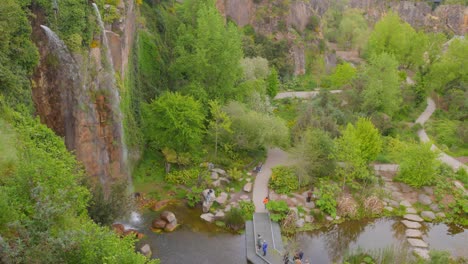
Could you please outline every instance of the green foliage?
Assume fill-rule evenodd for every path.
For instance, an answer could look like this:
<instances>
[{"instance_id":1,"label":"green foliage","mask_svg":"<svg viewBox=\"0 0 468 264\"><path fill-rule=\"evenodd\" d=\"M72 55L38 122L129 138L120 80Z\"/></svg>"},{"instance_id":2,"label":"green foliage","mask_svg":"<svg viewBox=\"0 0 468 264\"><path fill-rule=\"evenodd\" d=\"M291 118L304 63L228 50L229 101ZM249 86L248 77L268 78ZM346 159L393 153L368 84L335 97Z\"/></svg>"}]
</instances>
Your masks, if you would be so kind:
<instances>
[{"instance_id":1,"label":"green foliage","mask_svg":"<svg viewBox=\"0 0 468 264\"><path fill-rule=\"evenodd\" d=\"M174 49L176 57L174 62L170 67L170 71L174 77L184 89L188 93L199 99L205 100L209 98L224 101L235 96L235 86L241 75L242 70L239 63L241 58L243 57L241 45L241 35L236 26L232 23L225 24L223 18L215 7L214 1L194 1L184 1L182 8L186 21L178 27L178 37ZM192 90L194 87L198 87L204 92L202 93Z\"/></svg>"},{"instance_id":2,"label":"green foliage","mask_svg":"<svg viewBox=\"0 0 468 264\"><path fill-rule=\"evenodd\" d=\"M287 144L288 138L288 130L283 120L271 115L250 110L242 104L237 102L232 102L222 108L228 115L232 121L231 130L232 128L233 133L229 135L224 135L237 149L244 150L253 150L268 146L283 146Z\"/></svg>"},{"instance_id":3,"label":"green foliage","mask_svg":"<svg viewBox=\"0 0 468 264\"><path fill-rule=\"evenodd\" d=\"M411 186L416 187L427 186L433 184L436 176L436 169L439 163L436 159L437 154L431 150L431 143L424 144L412 143L405 142L405 143L395 140L391 141L391 150L395 159L400 164L399 173L396 179L397 179Z\"/></svg>"},{"instance_id":4,"label":"green foliage","mask_svg":"<svg viewBox=\"0 0 468 264\"><path fill-rule=\"evenodd\" d=\"M111 225L115 220L123 217L129 211L131 204L131 198L127 191L127 184L124 180L123 182L118 182L113 184L107 198L104 191L100 185L92 186L92 182L89 187L92 192L92 198L88 205L88 213L91 219L95 222L101 225Z\"/></svg>"},{"instance_id":5,"label":"green foliage","mask_svg":"<svg viewBox=\"0 0 468 264\"><path fill-rule=\"evenodd\" d=\"M29 76L33 71L38 62L39 56L37 49L30 38L32 30L28 18L29 10L26 9L26 3L23 7L16 0L5 0L0 6L0 92L5 98L5 102L17 109L21 103L31 109L32 103L30 91L30 85Z\"/></svg>"},{"instance_id":6,"label":"green foliage","mask_svg":"<svg viewBox=\"0 0 468 264\"><path fill-rule=\"evenodd\" d=\"M246 57L248 58L243 58L240 63L243 69L245 79L247 80L264 79L267 77L270 71L268 66L268 62L265 58L259 57L250 58Z\"/></svg>"},{"instance_id":7,"label":"green foliage","mask_svg":"<svg viewBox=\"0 0 468 264\"><path fill-rule=\"evenodd\" d=\"M241 209L235 207L226 213L225 218L225 222L227 227L235 231L237 231L243 228L245 224L245 222L243 214Z\"/></svg>"},{"instance_id":8,"label":"green foliage","mask_svg":"<svg viewBox=\"0 0 468 264\"><path fill-rule=\"evenodd\" d=\"M236 168L232 168L227 171L227 173L231 179L235 180L236 181L240 180L241 179L243 175L242 171L240 171L240 170Z\"/></svg>"},{"instance_id":9,"label":"green foliage","mask_svg":"<svg viewBox=\"0 0 468 264\"><path fill-rule=\"evenodd\" d=\"M186 198L188 206L193 208L194 207L200 202L201 202L201 194L203 190L202 188L196 187L192 187L190 191L188 192L187 193L185 198Z\"/></svg>"},{"instance_id":10,"label":"green foliage","mask_svg":"<svg viewBox=\"0 0 468 264\"><path fill-rule=\"evenodd\" d=\"M457 152L457 150L468 150L468 144L467 137L462 135L465 134L467 129L463 129L463 124L465 123L466 128L467 121L461 122L457 120L441 119L435 119L428 122L426 126L427 128L427 132L430 136L436 143L434 143L440 147L445 146L451 151ZM464 152L468 153L468 151Z\"/></svg>"},{"instance_id":11,"label":"green foliage","mask_svg":"<svg viewBox=\"0 0 468 264\"><path fill-rule=\"evenodd\" d=\"M16 152L18 157L12 170L8 176L0 182L0 211L9 213L0 215L0 233L2 237L0 259L7 263L156 263L156 261L149 262L145 257L134 252L134 245L132 240L128 238L122 240L107 228L99 227L88 218L86 211L90 197L90 193L81 183L84 172L73 156L66 149L62 139L58 137L49 129L38 121L5 108L0 100L2 114L15 130L16 138ZM5 146L5 142L0 142L1 146Z\"/></svg>"},{"instance_id":12,"label":"green foliage","mask_svg":"<svg viewBox=\"0 0 468 264\"><path fill-rule=\"evenodd\" d=\"M316 31L320 25L320 18L318 16L312 15L311 15L308 20L306 27L308 29L314 31Z\"/></svg>"},{"instance_id":13,"label":"green foliage","mask_svg":"<svg viewBox=\"0 0 468 264\"><path fill-rule=\"evenodd\" d=\"M209 130L212 137L214 137L215 149L215 159L217 156L218 146L221 133L232 133L231 126L231 120L227 114L221 109L221 105L216 101L211 101L209 102L211 118L209 122Z\"/></svg>"},{"instance_id":14,"label":"green foliage","mask_svg":"<svg viewBox=\"0 0 468 264\"><path fill-rule=\"evenodd\" d=\"M371 57L369 65L367 66L363 76L366 84L362 93L363 101L362 110L369 113L376 112L382 112L392 117L397 112L401 105L402 99L400 88L400 84L398 72L398 62L390 55L386 53L381 53Z\"/></svg>"},{"instance_id":15,"label":"green foliage","mask_svg":"<svg viewBox=\"0 0 468 264\"><path fill-rule=\"evenodd\" d=\"M266 80L267 84L267 89L266 91L267 93L270 98L274 98L277 94L279 89L279 85L280 85L278 73L276 69L274 68L272 68Z\"/></svg>"},{"instance_id":16,"label":"green foliage","mask_svg":"<svg viewBox=\"0 0 468 264\"><path fill-rule=\"evenodd\" d=\"M368 27L367 22L362 13L362 11L355 9L346 9L343 14L343 16L339 24L336 40L340 46L346 49L357 49L359 50L364 47L367 40L368 34Z\"/></svg>"},{"instance_id":17,"label":"green foliage","mask_svg":"<svg viewBox=\"0 0 468 264\"><path fill-rule=\"evenodd\" d=\"M198 179L201 172L198 168L191 168L191 169L175 171L172 172L167 174L165 178L166 182L173 184L180 184L188 186L192 186L196 184Z\"/></svg>"},{"instance_id":18,"label":"green foliage","mask_svg":"<svg viewBox=\"0 0 468 264\"><path fill-rule=\"evenodd\" d=\"M330 84L332 88L340 88L345 85L350 84L352 80L356 75L356 71L357 71L355 67L349 63L344 63L337 65L332 74L328 77L330 81Z\"/></svg>"},{"instance_id":19,"label":"green foliage","mask_svg":"<svg viewBox=\"0 0 468 264\"><path fill-rule=\"evenodd\" d=\"M463 91L466 91L466 87L468 83L468 69L464 66L468 64L468 40L456 38L450 41L446 51L439 60L434 63L430 69L425 84L432 90L436 90L440 92L444 92L450 89L459 88Z\"/></svg>"},{"instance_id":20,"label":"green foliage","mask_svg":"<svg viewBox=\"0 0 468 264\"><path fill-rule=\"evenodd\" d=\"M250 220L252 220L254 212L255 212L255 206L253 202L243 201L239 201L239 207L242 213L243 217L243 218L245 221Z\"/></svg>"},{"instance_id":21,"label":"green foliage","mask_svg":"<svg viewBox=\"0 0 468 264\"><path fill-rule=\"evenodd\" d=\"M336 198L339 192L339 188L337 184L332 182L320 181L318 185L317 186L318 191L317 194L318 198L316 202L316 204L319 209L333 217L333 218L336 217L336 211L337 203Z\"/></svg>"},{"instance_id":22,"label":"green foliage","mask_svg":"<svg viewBox=\"0 0 468 264\"><path fill-rule=\"evenodd\" d=\"M355 126L348 124L341 137L336 140L336 146L335 153L333 154L337 161L344 161L343 165L339 167L339 174L343 181L343 187L346 182L350 182L356 179L367 181L369 180L371 176L368 168L368 164L375 159L382 149L382 141L378 130L377 130L369 119L359 118Z\"/></svg>"},{"instance_id":23,"label":"green foliage","mask_svg":"<svg viewBox=\"0 0 468 264\"><path fill-rule=\"evenodd\" d=\"M328 133L318 129L308 129L303 134L299 143L297 143L293 151L296 162L296 170L301 180L307 183L318 177L329 176L334 170L336 164L331 155L334 148L334 143Z\"/></svg>"},{"instance_id":24,"label":"green foliage","mask_svg":"<svg viewBox=\"0 0 468 264\"><path fill-rule=\"evenodd\" d=\"M281 200L277 201L269 201L266 206L269 212L270 212L270 219L276 222L279 222L285 219L289 212L289 207L285 201Z\"/></svg>"},{"instance_id":25,"label":"green foliage","mask_svg":"<svg viewBox=\"0 0 468 264\"><path fill-rule=\"evenodd\" d=\"M407 23L401 20L396 13L390 12L379 21L375 25L374 29L370 35L366 50L366 56L371 57L383 53L387 53L394 56L398 63L404 65L409 68L418 66L423 63L423 54L426 50L427 40L424 33L418 33Z\"/></svg>"},{"instance_id":26,"label":"green foliage","mask_svg":"<svg viewBox=\"0 0 468 264\"><path fill-rule=\"evenodd\" d=\"M299 183L298 178L293 167L279 166L272 168L272 174L269 183L269 187L277 193L282 194L288 194L299 189Z\"/></svg>"},{"instance_id":27,"label":"green foliage","mask_svg":"<svg viewBox=\"0 0 468 264\"><path fill-rule=\"evenodd\" d=\"M195 100L190 96L185 96L178 93L171 93L167 92L150 103L143 106L144 128L144 133L147 140L154 149L162 149L166 147L174 150L178 153L191 153L199 151L204 131L204 113L199 102Z\"/></svg>"}]
</instances>

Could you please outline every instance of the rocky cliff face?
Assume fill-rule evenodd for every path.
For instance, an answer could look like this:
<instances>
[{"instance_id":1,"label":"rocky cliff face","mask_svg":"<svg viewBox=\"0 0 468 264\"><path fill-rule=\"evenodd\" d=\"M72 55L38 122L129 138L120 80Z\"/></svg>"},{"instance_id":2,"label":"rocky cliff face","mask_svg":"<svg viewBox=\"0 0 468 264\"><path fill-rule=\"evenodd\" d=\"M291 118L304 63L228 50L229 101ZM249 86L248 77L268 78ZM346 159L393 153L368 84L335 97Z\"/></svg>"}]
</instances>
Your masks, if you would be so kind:
<instances>
[{"instance_id":1,"label":"rocky cliff face","mask_svg":"<svg viewBox=\"0 0 468 264\"><path fill-rule=\"evenodd\" d=\"M101 44L89 49L89 52L70 55L59 54L51 45L51 40L39 25L44 24L46 19L40 10L34 10L36 17L33 23L33 38L40 51L40 63L33 76L33 98L36 107L36 111L42 122L52 129L59 135L64 137L67 148L75 153L78 160L82 162L88 174L96 181L100 181L105 191L109 190L112 183L118 180L126 180L128 176L126 165L126 150L123 142L122 119L119 107L119 99L117 87L114 78L114 73L106 62L113 61L114 70L124 76L135 31L135 16L133 8L134 0L126 0L119 8L123 15L121 20L108 27L105 33L108 38L109 48L111 52L112 60L106 60L106 53L103 46L102 36L95 36L94 42Z\"/></svg>"},{"instance_id":2,"label":"rocky cliff face","mask_svg":"<svg viewBox=\"0 0 468 264\"><path fill-rule=\"evenodd\" d=\"M285 37L289 39L290 34L277 33L286 31L283 29L292 27L300 31L304 30L310 17L314 15L322 16L328 9L331 1L325 0L292 1L286 7L283 13L274 12L275 8L283 8L281 0L270 1L262 0L258 1L248 0L219 0L217 5L225 16L235 21L239 26L252 25L258 33L269 35L272 34L280 38ZM378 21L380 17L390 10L398 13L401 18L416 28L431 31L449 31L458 35L462 35L468 33L468 8L460 5L443 5L438 7L433 11L431 7L425 2L399 1L364 0L349 0L349 8L358 8L364 10L369 21L374 22ZM305 72L303 65L305 65L304 61L303 47L298 45L290 38L291 56L295 62L295 74L301 74ZM280 21L286 21L282 30Z\"/></svg>"}]
</instances>

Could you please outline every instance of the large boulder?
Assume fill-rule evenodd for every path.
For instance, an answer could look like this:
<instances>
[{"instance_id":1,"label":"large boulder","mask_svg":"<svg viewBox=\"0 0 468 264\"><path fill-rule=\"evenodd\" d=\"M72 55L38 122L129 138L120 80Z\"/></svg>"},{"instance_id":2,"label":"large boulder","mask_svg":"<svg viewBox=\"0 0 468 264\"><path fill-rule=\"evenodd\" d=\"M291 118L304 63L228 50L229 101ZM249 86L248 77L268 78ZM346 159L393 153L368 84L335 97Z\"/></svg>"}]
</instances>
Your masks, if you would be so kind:
<instances>
[{"instance_id":1,"label":"large boulder","mask_svg":"<svg viewBox=\"0 0 468 264\"><path fill-rule=\"evenodd\" d=\"M173 213L169 211L163 211L160 216L161 219L166 221L167 223L171 223L175 221L176 221L176 217L175 217L174 213Z\"/></svg>"},{"instance_id":2,"label":"large boulder","mask_svg":"<svg viewBox=\"0 0 468 264\"><path fill-rule=\"evenodd\" d=\"M147 244L146 244L142 246L139 251L140 251L140 253L149 258L152 256L152 252L150 246Z\"/></svg>"},{"instance_id":3,"label":"large boulder","mask_svg":"<svg viewBox=\"0 0 468 264\"><path fill-rule=\"evenodd\" d=\"M211 207L213 203L216 199L215 193L213 189L205 189L202 193L202 209L204 213L207 213Z\"/></svg>"},{"instance_id":4,"label":"large boulder","mask_svg":"<svg viewBox=\"0 0 468 264\"><path fill-rule=\"evenodd\" d=\"M167 223L165 220L159 218L154 220L153 220L152 224L152 228L157 229L164 229Z\"/></svg>"},{"instance_id":5,"label":"large boulder","mask_svg":"<svg viewBox=\"0 0 468 264\"><path fill-rule=\"evenodd\" d=\"M226 192L222 192L216 199L216 202L220 204L220 205L224 205L227 201L228 195Z\"/></svg>"}]
</instances>

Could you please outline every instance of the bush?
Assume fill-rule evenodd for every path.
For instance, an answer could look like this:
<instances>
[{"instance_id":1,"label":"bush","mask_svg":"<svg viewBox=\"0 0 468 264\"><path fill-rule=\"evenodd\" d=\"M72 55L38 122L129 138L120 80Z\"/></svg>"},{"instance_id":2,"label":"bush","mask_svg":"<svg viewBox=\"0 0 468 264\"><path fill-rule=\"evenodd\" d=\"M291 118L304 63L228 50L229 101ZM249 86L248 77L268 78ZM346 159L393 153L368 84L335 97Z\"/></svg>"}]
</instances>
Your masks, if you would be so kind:
<instances>
[{"instance_id":1,"label":"bush","mask_svg":"<svg viewBox=\"0 0 468 264\"><path fill-rule=\"evenodd\" d=\"M244 228L245 223L244 218L242 212L242 210L238 208L233 208L228 212L226 213L225 218L226 227L227 227L235 231L237 231L243 228Z\"/></svg>"},{"instance_id":2,"label":"bush","mask_svg":"<svg viewBox=\"0 0 468 264\"><path fill-rule=\"evenodd\" d=\"M269 183L269 187L273 189L276 192L280 194L288 194L299 189L299 182L294 169L295 168L283 166L277 166L272 169L272 174Z\"/></svg>"},{"instance_id":3,"label":"bush","mask_svg":"<svg viewBox=\"0 0 468 264\"><path fill-rule=\"evenodd\" d=\"M194 208L197 203L201 202L201 194L203 190L202 188L194 187L193 186L189 192L188 191L185 198L186 198L188 206Z\"/></svg>"},{"instance_id":4,"label":"bush","mask_svg":"<svg viewBox=\"0 0 468 264\"><path fill-rule=\"evenodd\" d=\"M286 217L289 212L289 207L285 201L279 200L281 201L269 201L266 206L267 208L270 212L270 217L273 221L278 222L282 221Z\"/></svg>"},{"instance_id":5,"label":"bush","mask_svg":"<svg viewBox=\"0 0 468 264\"><path fill-rule=\"evenodd\" d=\"M339 188L337 184L335 183L320 181L317 187L318 191L317 196L319 197L316 203L317 207L324 212L332 216L333 218L336 217L336 212L337 202L335 198L335 197L339 192Z\"/></svg>"},{"instance_id":6,"label":"bush","mask_svg":"<svg viewBox=\"0 0 468 264\"><path fill-rule=\"evenodd\" d=\"M236 168L232 168L227 171L227 173L230 177L232 179L236 181L237 181L242 178L243 174L242 175L242 171L241 171Z\"/></svg>"},{"instance_id":7,"label":"bush","mask_svg":"<svg viewBox=\"0 0 468 264\"><path fill-rule=\"evenodd\" d=\"M244 220L252 220L254 212L255 212L255 206L253 202L244 201L240 201L239 204L240 209Z\"/></svg>"},{"instance_id":8,"label":"bush","mask_svg":"<svg viewBox=\"0 0 468 264\"><path fill-rule=\"evenodd\" d=\"M174 171L170 173L165 175L165 181L172 184L179 184L191 186L196 184L200 173L200 169L196 168L186 170Z\"/></svg>"}]
</instances>

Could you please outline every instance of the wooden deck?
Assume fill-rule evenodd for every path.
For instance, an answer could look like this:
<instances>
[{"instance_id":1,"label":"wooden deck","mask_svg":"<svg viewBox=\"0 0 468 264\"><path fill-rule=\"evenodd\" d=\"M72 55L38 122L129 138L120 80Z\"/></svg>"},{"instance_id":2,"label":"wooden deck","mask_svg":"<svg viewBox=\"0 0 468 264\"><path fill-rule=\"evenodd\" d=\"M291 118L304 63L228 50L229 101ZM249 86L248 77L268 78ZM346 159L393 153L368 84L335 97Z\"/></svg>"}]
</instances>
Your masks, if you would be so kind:
<instances>
[{"instance_id":1,"label":"wooden deck","mask_svg":"<svg viewBox=\"0 0 468 264\"><path fill-rule=\"evenodd\" d=\"M245 234L246 240L246 253L248 262L254 264L283 264L282 258L284 250L283 242L282 241L280 228L278 223L271 221L268 213L255 213L252 221L246 221L246 230ZM266 256L263 256L263 252L256 249L256 240L257 234L260 234L264 240L268 243L268 248Z\"/></svg>"}]
</instances>

